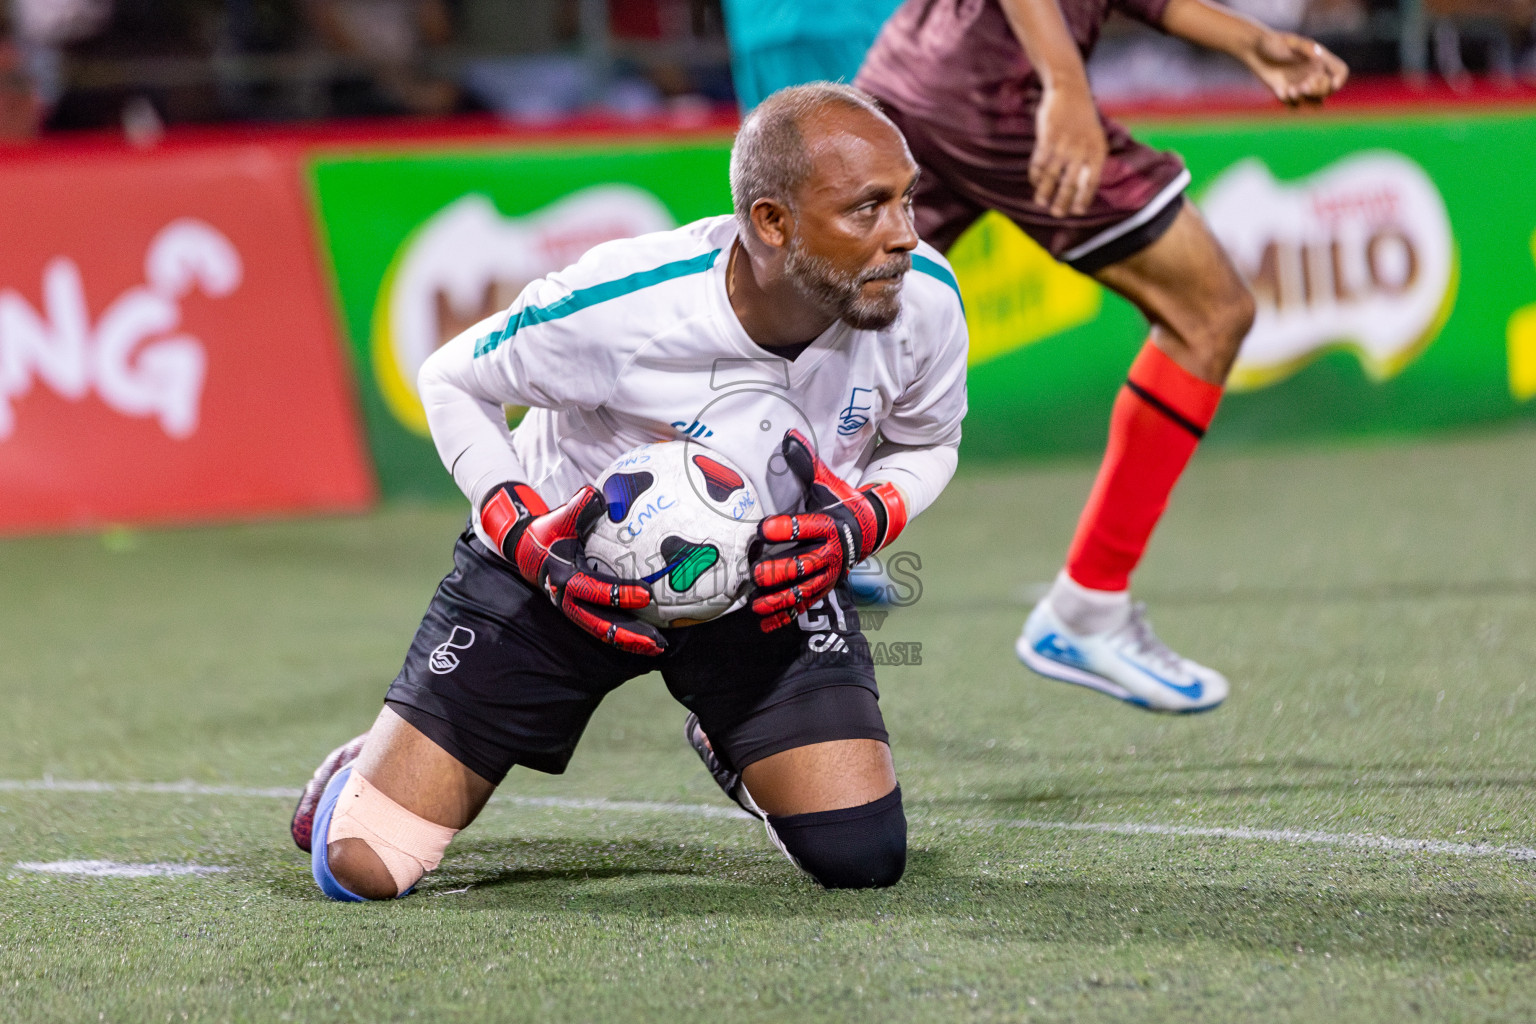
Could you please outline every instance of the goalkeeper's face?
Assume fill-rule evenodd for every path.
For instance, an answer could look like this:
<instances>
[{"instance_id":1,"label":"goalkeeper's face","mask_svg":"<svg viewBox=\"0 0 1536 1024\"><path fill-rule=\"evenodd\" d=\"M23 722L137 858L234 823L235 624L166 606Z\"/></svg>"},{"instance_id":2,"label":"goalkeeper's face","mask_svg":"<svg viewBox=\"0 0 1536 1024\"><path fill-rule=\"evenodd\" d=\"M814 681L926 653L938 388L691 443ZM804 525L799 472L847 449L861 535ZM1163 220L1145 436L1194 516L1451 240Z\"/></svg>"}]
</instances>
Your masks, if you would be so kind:
<instances>
[{"instance_id":1,"label":"goalkeeper's face","mask_svg":"<svg viewBox=\"0 0 1536 1024\"><path fill-rule=\"evenodd\" d=\"M841 268L829 258L810 252L799 233L791 238L786 255L785 274L798 290L817 307L856 328L864 330L881 330L893 324L900 312L900 292L903 276L910 267L910 255L896 254L874 267L855 271Z\"/></svg>"},{"instance_id":2,"label":"goalkeeper's face","mask_svg":"<svg viewBox=\"0 0 1536 1024\"><path fill-rule=\"evenodd\" d=\"M785 250L784 274L804 297L824 312L858 329L877 330L890 326L900 313L900 290L918 240L912 220L911 200L918 172L898 131L863 111L837 109L802 127L814 169L796 196L792 232Z\"/></svg>"}]
</instances>

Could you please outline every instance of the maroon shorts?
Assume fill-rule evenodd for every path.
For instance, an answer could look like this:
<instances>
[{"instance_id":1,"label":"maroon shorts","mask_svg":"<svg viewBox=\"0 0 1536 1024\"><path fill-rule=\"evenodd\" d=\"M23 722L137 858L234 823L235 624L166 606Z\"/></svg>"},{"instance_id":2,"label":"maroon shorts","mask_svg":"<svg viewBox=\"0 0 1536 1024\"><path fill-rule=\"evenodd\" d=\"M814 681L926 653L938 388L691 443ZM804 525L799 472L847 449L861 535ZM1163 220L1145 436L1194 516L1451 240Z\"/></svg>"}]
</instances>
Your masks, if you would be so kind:
<instances>
[{"instance_id":1,"label":"maroon shorts","mask_svg":"<svg viewBox=\"0 0 1536 1024\"><path fill-rule=\"evenodd\" d=\"M1027 174L1035 143L1033 114L1007 119L1024 130L1010 131L1003 124L985 136L901 113L888 104L881 105L903 133L923 173L915 195L916 225L922 238L943 252L986 210L996 210L1011 220L1055 258L1087 274L1139 252L1167 231L1182 205L1182 193L1190 178L1179 156L1155 150L1139 142L1115 122L1102 117L1109 148L1096 195L1085 214L1053 217L1047 208L1035 203Z\"/></svg>"}]
</instances>

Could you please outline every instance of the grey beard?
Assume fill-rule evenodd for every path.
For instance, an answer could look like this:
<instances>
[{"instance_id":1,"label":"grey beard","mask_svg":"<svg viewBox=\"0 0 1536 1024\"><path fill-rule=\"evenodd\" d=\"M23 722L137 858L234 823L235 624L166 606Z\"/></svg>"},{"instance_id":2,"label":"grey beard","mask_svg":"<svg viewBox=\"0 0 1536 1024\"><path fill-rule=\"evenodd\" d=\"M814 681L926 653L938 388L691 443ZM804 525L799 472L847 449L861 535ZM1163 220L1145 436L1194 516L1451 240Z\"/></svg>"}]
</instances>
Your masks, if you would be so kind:
<instances>
[{"instance_id":1,"label":"grey beard","mask_svg":"<svg viewBox=\"0 0 1536 1024\"><path fill-rule=\"evenodd\" d=\"M883 330L895 322L900 312L900 289L880 298L867 298L862 291L862 286L869 281L904 273L910 269L910 256L904 253L894 256L880 267L857 274L849 274L839 271L827 259L807 253L797 235L788 244L784 273L799 292L819 307L857 330Z\"/></svg>"}]
</instances>

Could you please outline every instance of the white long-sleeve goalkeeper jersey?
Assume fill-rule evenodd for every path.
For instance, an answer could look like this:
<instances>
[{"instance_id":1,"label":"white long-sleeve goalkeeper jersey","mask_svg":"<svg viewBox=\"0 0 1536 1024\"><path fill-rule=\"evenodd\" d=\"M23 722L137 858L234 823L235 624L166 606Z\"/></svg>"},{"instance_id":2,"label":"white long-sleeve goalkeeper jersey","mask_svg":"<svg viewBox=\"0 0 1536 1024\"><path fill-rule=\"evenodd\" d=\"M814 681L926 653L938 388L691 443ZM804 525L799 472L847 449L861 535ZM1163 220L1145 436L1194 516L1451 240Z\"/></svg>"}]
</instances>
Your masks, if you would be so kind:
<instances>
[{"instance_id":1,"label":"white long-sleeve goalkeeper jersey","mask_svg":"<svg viewBox=\"0 0 1536 1024\"><path fill-rule=\"evenodd\" d=\"M444 345L424 363L418 382L430 429L441 458L477 511L490 490L506 480L529 483L553 508L596 477L619 455L644 442L690 438L725 455L751 477L769 513L801 510L804 494L777 451L784 435L793 426L806 435L832 471L858 486L887 480L901 488L913 517L930 504L953 475L966 405L967 328L957 286L945 259L926 244L918 246L902 288L900 317L886 330L865 332L838 321L791 361L757 345L747 335L729 304L725 273L738 225L729 215L701 220L677 229L598 245L570 267L528 285L509 309L483 321ZM529 406L531 410L509 436L503 405Z\"/></svg>"}]
</instances>

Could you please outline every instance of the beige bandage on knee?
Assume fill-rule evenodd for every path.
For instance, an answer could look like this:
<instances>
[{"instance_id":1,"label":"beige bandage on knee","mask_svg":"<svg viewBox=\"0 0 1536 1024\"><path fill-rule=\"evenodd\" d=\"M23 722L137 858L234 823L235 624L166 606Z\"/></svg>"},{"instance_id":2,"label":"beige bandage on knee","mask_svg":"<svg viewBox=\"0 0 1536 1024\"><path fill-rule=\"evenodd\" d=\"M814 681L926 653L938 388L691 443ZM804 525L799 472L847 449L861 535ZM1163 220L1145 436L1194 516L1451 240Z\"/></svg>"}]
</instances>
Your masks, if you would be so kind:
<instances>
[{"instance_id":1,"label":"beige bandage on knee","mask_svg":"<svg viewBox=\"0 0 1536 1024\"><path fill-rule=\"evenodd\" d=\"M340 794L332 814L327 843L346 839L359 839L365 842L382 861L397 886L397 895L403 894L425 874L438 866L447 847L458 830L438 825L409 811L378 790L354 768Z\"/></svg>"}]
</instances>

